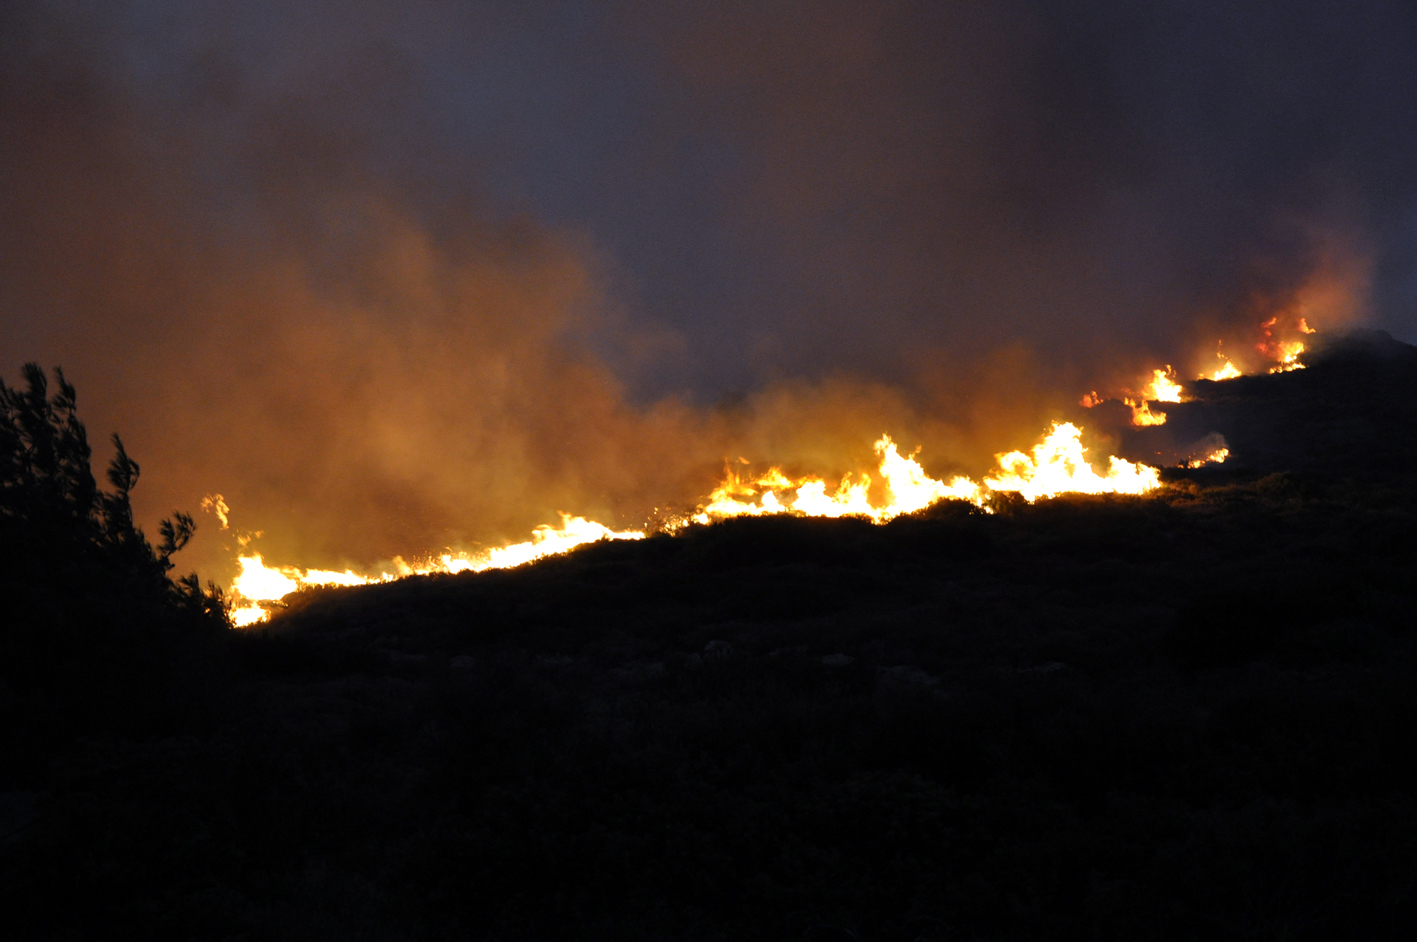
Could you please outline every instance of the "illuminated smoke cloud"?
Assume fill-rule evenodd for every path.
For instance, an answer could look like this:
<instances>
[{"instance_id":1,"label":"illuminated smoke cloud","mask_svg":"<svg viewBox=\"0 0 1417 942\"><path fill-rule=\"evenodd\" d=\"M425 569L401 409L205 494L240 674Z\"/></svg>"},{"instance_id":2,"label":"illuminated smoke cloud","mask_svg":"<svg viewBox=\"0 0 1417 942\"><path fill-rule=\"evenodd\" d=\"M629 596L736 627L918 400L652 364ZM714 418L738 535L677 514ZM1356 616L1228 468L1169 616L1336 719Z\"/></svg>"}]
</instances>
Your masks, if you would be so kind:
<instances>
[{"instance_id":1,"label":"illuminated smoke cloud","mask_svg":"<svg viewBox=\"0 0 1417 942\"><path fill-rule=\"evenodd\" d=\"M335 572L415 553L500 545L565 512L630 531L660 508L709 494L728 455L831 478L873 467L880 432L923 447L932 480L988 473L995 454L1028 447L1088 389L1120 390L1168 362L1182 378L1222 369L1215 342L1242 372L1255 369L1257 330L1269 317L1326 327L1367 317L1410 335L1417 81L1412 14L1396 6L1241 3L1201 12L1189 4L615 2L538 7L507 3L56 3L9 3L0 15L0 372L33 358L67 368L97 434L120 429L146 468L140 510L148 520L219 491L268 555ZM230 533L212 525L199 534L192 566L231 560Z\"/></svg>"}]
</instances>

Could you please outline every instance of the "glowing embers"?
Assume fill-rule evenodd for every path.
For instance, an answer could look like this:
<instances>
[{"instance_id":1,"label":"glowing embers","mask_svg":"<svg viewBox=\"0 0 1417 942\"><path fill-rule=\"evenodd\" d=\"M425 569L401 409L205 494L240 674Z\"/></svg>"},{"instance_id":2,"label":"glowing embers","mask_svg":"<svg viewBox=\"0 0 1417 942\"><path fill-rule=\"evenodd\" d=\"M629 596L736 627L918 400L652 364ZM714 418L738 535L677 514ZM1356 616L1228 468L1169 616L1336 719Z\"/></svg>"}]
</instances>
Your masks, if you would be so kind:
<instances>
[{"instance_id":1,"label":"glowing embers","mask_svg":"<svg viewBox=\"0 0 1417 942\"><path fill-rule=\"evenodd\" d=\"M266 565L260 554L239 557L241 572L232 582L233 622L241 628L266 620L278 601L301 588L319 586L351 586L390 581L407 576L510 568L552 555L562 554L580 545L604 539L643 539L642 531L616 531L596 522L563 514L560 526L543 525L534 529L531 540L472 553L448 553L413 566L396 556L392 570L369 576L348 570L343 572L286 566L275 568Z\"/></svg>"}]
</instances>

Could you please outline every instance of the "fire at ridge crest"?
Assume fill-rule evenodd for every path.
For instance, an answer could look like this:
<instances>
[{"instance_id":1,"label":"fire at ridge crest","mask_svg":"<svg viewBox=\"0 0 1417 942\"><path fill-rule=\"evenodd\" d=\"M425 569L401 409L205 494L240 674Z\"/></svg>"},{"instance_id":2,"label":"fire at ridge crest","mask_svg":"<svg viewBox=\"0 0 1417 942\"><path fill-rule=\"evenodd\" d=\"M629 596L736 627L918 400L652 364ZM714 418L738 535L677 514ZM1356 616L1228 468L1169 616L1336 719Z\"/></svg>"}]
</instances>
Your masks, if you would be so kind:
<instances>
[{"instance_id":1,"label":"fire at ridge crest","mask_svg":"<svg viewBox=\"0 0 1417 942\"><path fill-rule=\"evenodd\" d=\"M997 468L978 482L961 475L944 482L931 477L914 456L904 456L888 433L874 444L884 501L871 502L871 474L845 474L831 492L821 476L788 477L778 466L754 477L728 467L723 479L694 512L670 520L663 528L670 532L729 518L787 513L815 517L857 516L880 524L947 499L967 501L988 511L992 494L1014 492L1030 503L1064 494L1147 494L1161 487L1159 469L1109 455L1104 473L1094 468L1082 443L1082 427L1057 421L1029 452L1015 451L996 455ZM240 574L232 581L233 620L241 628L265 621L279 600L302 587L367 585L417 575L484 571L519 566L601 540L643 540L645 530L618 531L596 521L563 513L560 524L537 526L530 540L474 552L449 552L412 564L396 557L391 570L375 574L268 565L258 552L239 556ZM1183 402L1183 389L1172 367L1153 368L1140 392L1123 392L1118 398L1131 409L1134 426L1164 425L1167 414L1151 409L1153 404ZM1300 339L1274 339L1275 317L1261 325L1262 339L1254 348L1272 363L1271 373L1305 368L1299 358L1306 346ZM1225 461L1230 451L1222 445L1182 464L1192 468ZM212 495L202 503L226 530L230 509L220 495ZM1224 365L1201 379L1223 381L1244 375L1227 356L1217 353ZM1092 391L1080 403L1089 409L1107 400ZM1314 332L1301 317L1296 328L1304 336ZM237 535L243 549L253 535Z\"/></svg>"}]
</instances>

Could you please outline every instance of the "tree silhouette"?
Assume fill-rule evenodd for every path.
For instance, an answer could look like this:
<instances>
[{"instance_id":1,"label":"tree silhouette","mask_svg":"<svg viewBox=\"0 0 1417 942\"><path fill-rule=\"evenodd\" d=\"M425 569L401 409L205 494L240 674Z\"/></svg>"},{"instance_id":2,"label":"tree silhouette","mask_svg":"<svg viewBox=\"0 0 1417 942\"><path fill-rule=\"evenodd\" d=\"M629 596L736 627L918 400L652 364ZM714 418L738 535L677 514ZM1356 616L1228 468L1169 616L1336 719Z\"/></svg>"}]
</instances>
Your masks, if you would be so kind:
<instances>
[{"instance_id":1,"label":"tree silhouette","mask_svg":"<svg viewBox=\"0 0 1417 942\"><path fill-rule=\"evenodd\" d=\"M116 452L106 473L112 491L100 490L91 469L91 450L84 425L77 416L76 393L59 368L54 371L56 390L51 396L45 372L34 362L23 367L25 389L11 389L0 379L0 532L12 563L31 580L44 584L64 576L101 570L128 583L128 595L144 598L149 604L203 615L206 620L224 622L227 616L221 592L214 584L203 590L195 573L172 580L173 555L186 545L196 529L192 517L180 511L159 523L160 541L155 549L134 521L131 498L141 471L117 434L112 437Z\"/></svg>"},{"instance_id":2,"label":"tree silhouette","mask_svg":"<svg viewBox=\"0 0 1417 942\"><path fill-rule=\"evenodd\" d=\"M105 491L94 478L86 429L77 416L75 389L56 368L52 387L40 366L26 364L21 389L0 382L0 718L0 752L9 762L0 767L0 789L41 776L46 764L79 738L163 730L190 713L194 690L214 648L207 642L231 625L226 601L215 584L203 589L195 573L173 580L173 556L190 540L195 528L191 516L180 512L161 522L159 543L154 547L134 521L131 498L141 470L116 435Z\"/></svg>"}]
</instances>

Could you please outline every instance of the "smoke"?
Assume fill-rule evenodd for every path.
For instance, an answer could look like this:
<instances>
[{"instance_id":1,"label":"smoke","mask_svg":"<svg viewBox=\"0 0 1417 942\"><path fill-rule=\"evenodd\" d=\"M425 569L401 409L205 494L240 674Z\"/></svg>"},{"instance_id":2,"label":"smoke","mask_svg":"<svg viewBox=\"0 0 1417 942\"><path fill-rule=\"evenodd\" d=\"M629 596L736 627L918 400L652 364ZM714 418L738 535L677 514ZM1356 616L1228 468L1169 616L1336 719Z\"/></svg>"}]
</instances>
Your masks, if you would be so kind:
<instances>
[{"instance_id":1,"label":"smoke","mask_svg":"<svg viewBox=\"0 0 1417 942\"><path fill-rule=\"evenodd\" d=\"M705 492L724 459L744 456L832 474L870 460L870 441L887 430L937 473L981 470L995 451L1024 445L1087 388L1126 382L1161 362L1201 369L1218 339L1240 348L1269 313L1292 310L1320 328L1365 319L1410 335L1410 254L1417 181L1408 173L1417 129L1413 14L1398 5L1193 4L620 2L544 5L304 1L284 4L27 2L0 12L0 370L9 378L27 358L66 367L96 438L116 428L143 463L146 520L219 491L272 558L332 567L513 536L565 509L620 527ZM223 555L210 520L195 562L210 570Z\"/></svg>"}]
</instances>

